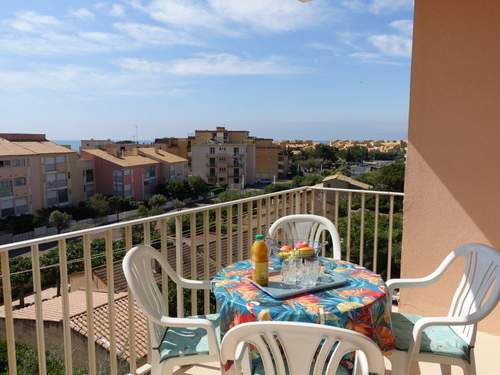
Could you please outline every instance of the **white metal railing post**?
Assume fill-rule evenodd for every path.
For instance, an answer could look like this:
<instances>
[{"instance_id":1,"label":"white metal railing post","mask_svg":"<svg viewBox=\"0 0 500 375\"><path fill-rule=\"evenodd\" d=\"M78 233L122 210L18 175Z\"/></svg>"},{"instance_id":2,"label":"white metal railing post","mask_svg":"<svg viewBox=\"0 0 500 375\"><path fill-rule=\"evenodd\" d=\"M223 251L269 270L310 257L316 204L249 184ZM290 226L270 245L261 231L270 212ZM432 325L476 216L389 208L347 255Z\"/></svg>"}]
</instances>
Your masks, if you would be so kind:
<instances>
[{"instance_id":1,"label":"white metal railing post","mask_svg":"<svg viewBox=\"0 0 500 375\"><path fill-rule=\"evenodd\" d=\"M63 331L64 353L64 360L65 374L70 375L73 373L72 356L71 331L70 324L69 302L68 287L67 256L67 249L66 240L58 240L59 260L60 281L61 295L61 306L63 314Z\"/></svg>"},{"instance_id":2,"label":"white metal railing post","mask_svg":"<svg viewBox=\"0 0 500 375\"><path fill-rule=\"evenodd\" d=\"M190 215L190 250L191 257L190 261L191 269L191 277L194 281L198 278L197 271L197 247L196 224L196 214L194 213ZM191 289L191 315L197 315L197 299L198 295L196 289Z\"/></svg>"},{"instance_id":3,"label":"white metal railing post","mask_svg":"<svg viewBox=\"0 0 500 375\"><path fill-rule=\"evenodd\" d=\"M5 317L5 327L7 346L7 353L9 374L17 375L16 351L15 342L13 316L12 302L9 258L8 251L4 252L0 253L1 268L2 274L2 288L4 301Z\"/></svg>"},{"instance_id":4,"label":"white metal railing post","mask_svg":"<svg viewBox=\"0 0 500 375\"><path fill-rule=\"evenodd\" d=\"M95 340L94 315L94 308L93 293L94 289L92 283L91 245L90 235L87 234L83 236L84 271L85 279L86 311L87 313L87 342L88 346L89 374L93 375L97 374L96 365Z\"/></svg>"},{"instance_id":5,"label":"white metal railing post","mask_svg":"<svg viewBox=\"0 0 500 375\"><path fill-rule=\"evenodd\" d=\"M105 252L106 262L108 309L108 321L110 340L110 374L118 374L117 360L115 318L116 315L114 301L114 269L113 252L112 231L105 231Z\"/></svg>"},{"instance_id":6,"label":"white metal railing post","mask_svg":"<svg viewBox=\"0 0 500 375\"><path fill-rule=\"evenodd\" d=\"M373 258L373 271L377 273L377 269L378 261L377 263L378 243L378 233L379 211L379 202L380 198L379 194L375 194L375 204L374 223L374 227Z\"/></svg>"},{"instance_id":7,"label":"white metal railing post","mask_svg":"<svg viewBox=\"0 0 500 375\"><path fill-rule=\"evenodd\" d=\"M183 239L182 216L179 215L175 217L176 241L176 273L181 276L183 276ZM177 317L184 318L184 300L183 289L181 285L177 283L176 288L176 295L177 313Z\"/></svg>"}]
</instances>

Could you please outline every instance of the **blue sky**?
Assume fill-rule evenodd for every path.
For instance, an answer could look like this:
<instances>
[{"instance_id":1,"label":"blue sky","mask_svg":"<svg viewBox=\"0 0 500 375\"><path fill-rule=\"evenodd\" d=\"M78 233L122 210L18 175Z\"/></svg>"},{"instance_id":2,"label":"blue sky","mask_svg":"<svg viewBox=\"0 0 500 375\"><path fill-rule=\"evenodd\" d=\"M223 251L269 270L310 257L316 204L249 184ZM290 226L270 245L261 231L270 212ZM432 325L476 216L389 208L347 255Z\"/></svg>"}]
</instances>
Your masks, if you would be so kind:
<instances>
[{"instance_id":1,"label":"blue sky","mask_svg":"<svg viewBox=\"0 0 500 375\"><path fill-rule=\"evenodd\" d=\"M92 137L132 138L137 124L140 139L151 139L158 136L185 136L197 128L211 128L223 124L232 129L249 129L256 135L278 138L310 138L322 140L337 138L406 138L408 110L412 20L412 0L316 0L306 3L293 0L120 0L113 1L2 0L0 7L0 132L44 132L52 139L76 139Z\"/></svg>"}]
</instances>

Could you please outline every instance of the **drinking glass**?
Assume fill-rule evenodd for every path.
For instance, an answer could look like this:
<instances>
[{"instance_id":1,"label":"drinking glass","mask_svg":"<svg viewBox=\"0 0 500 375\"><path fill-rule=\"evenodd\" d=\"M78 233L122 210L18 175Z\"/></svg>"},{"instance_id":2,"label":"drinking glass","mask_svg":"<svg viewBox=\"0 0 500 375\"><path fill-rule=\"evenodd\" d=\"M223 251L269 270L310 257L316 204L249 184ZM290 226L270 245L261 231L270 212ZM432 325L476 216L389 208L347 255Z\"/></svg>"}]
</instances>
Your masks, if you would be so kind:
<instances>
[{"instance_id":1,"label":"drinking glass","mask_svg":"<svg viewBox=\"0 0 500 375\"><path fill-rule=\"evenodd\" d=\"M319 276L320 270L320 265L318 259L314 259L310 260L306 259L304 261L303 268L302 285L306 288L314 287L316 284Z\"/></svg>"}]
</instances>

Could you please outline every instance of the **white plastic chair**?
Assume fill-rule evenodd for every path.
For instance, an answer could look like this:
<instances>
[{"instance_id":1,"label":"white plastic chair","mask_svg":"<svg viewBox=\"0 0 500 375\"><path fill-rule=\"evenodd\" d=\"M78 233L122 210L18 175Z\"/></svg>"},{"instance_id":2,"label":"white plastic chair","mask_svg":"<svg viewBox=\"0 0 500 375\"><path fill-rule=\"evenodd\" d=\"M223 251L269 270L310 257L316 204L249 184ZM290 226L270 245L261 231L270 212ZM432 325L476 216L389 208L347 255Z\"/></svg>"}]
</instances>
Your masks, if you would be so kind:
<instances>
[{"instance_id":1,"label":"white plastic chair","mask_svg":"<svg viewBox=\"0 0 500 375\"><path fill-rule=\"evenodd\" d=\"M447 317L422 317L392 313L393 328L396 335L396 348L403 346L409 341L408 351L396 350L390 358L393 366L393 373L400 374L406 374L417 369L419 361L440 363L443 374L451 374L451 365L460 366L466 375L476 375L474 356L474 346L478 322L489 314L496 306L500 298L500 251L482 244L470 243L461 246L449 254L434 272L426 277L413 279L396 279L387 281L387 286L390 299L395 289L406 287L422 287L436 282L454 261L461 257L465 258L465 271L461 281L455 293ZM406 321L411 321L411 325L406 325ZM407 319L401 325L402 319ZM462 356L458 354L464 352Z\"/></svg>"},{"instance_id":2,"label":"white plastic chair","mask_svg":"<svg viewBox=\"0 0 500 375\"><path fill-rule=\"evenodd\" d=\"M282 230L285 236L285 239L295 239L315 241L315 242L320 243L321 233L326 230L330 235L332 239L333 249L333 259L341 259L341 250L339 236L337 231L334 225L331 221L324 217L316 215L302 214L291 215L280 218L273 223L269 229L268 233L268 237L275 239L278 230Z\"/></svg>"},{"instance_id":3,"label":"white plastic chair","mask_svg":"<svg viewBox=\"0 0 500 375\"><path fill-rule=\"evenodd\" d=\"M220 336L216 331L218 327L218 314L189 318L174 318L167 315L167 303L159 289L153 273L154 261L158 262L163 272L166 272L169 278L182 288L210 290L210 281L185 280L175 272L164 257L155 249L146 245L140 245L130 250L125 256L122 264L125 277L135 299L147 316L150 330L151 343L153 347L152 354L152 375L171 374L174 366L178 366L208 362L219 361L219 345L218 340Z\"/></svg>"},{"instance_id":4,"label":"white plastic chair","mask_svg":"<svg viewBox=\"0 0 500 375\"><path fill-rule=\"evenodd\" d=\"M290 322L253 322L235 326L225 334L221 346L221 360L223 368L227 361L235 361L225 373L234 375L247 374L249 369L247 348L249 344L254 346L259 353L262 359L263 370L265 375L302 375L307 374L318 375L323 374L330 375L347 373L344 368L339 365L344 355L355 352L355 357L353 375L384 374L385 368L383 354L375 343L364 335L350 330L318 324Z\"/></svg>"}]
</instances>

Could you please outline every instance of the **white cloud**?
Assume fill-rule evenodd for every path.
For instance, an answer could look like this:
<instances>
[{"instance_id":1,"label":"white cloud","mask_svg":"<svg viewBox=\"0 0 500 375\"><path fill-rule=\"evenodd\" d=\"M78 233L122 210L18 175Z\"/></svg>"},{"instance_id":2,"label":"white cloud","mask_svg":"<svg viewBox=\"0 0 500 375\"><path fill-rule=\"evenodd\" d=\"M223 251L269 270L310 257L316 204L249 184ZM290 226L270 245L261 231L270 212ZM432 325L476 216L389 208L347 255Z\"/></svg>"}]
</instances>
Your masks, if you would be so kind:
<instances>
[{"instance_id":1,"label":"white cloud","mask_svg":"<svg viewBox=\"0 0 500 375\"><path fill-rule=\"evenodd\" d=\"M389 60L385 58L379 53L363 51L358 51L360 52L356 52L349 54L349 56L358 60L359 60L364 63L371 63L387 65L401 65L401 63L394 61Z\"/></svg>"},{"instance_id":2,"label":"white cloud","mask_svg":"<svg viewBox=\"0 0 500 375\"><path fill-rule=\"evenodd\" d=\"M123 5L119 4L112 4L110 11L110 14L113 16L117 17L121 17L125 15L125 9Z\"/></svg>"},{"instance_id":3,"label":"white cloud","mask_svg":"<svg viewBox=\"0 0 500 375\"><path fill-rule=\"evenodd\" d=\"M333 11L327 4L326 0L319 0L306 4L297 1L283 0L254 0L250 1L214 0L201 1L197 0L153 0L147 6L135 0L129 4L145 12L153 19L164 23L188 29L199 28L205 29L220 33L237 35L246 30L250 29L257 32L277 32L290 31L308 27L314 27L330 16Z\"/></svg>"},{"instance_id":4,"label":"white cloud","mask_svg":"<svg viewBox=\"0 0 500 375\"><path fill-rule=\"evenodd\" d=\"M410 20L395 20L388 25L398 33L373 35L368 38L369 43L378 50L378 52L388 56L397 57L403 57L407 58L411 57L412 43L412 38L413 22Z\"/></svg>"},{"instance_id":5,"label":"white cloud","mask_svg":"<svg viewBox=\"0 0 500 375\"><path fill-rule=\"evenodd\" d=\"M186 87L173 85L167 82L161 82L157 78L135 72L109 72L93 67L74 65L67 65L63 66L33 66L29 69L21 70L14 70L0 69L0 93L3 92L23 94L38 90L42 90L46 93L50 92L63 93L74 99L80 100L84 98L90 100L104 96L141 96L145 95L176 96L186 95L190 90Z\"/></svg>"},{"instance_id":6,"label":"white cloud","mask_svg":"<svg viewBox=\"0 0 500 375\"><path fill-rule=\"evenodd\" d=\"M78 35L82 38L91 41L99 43L118 43L122 41L120 37L118 35L109 33L99 32L80 32Z\"/></svg>"},{"instance_id":7,"label":"white cloud","mask_svg":"<svg viewBox=\"0 0 500 375\"><path fill-rule=\"evenodd\" d=\"M413 0L373 0L370 5L370 10L375 13L392 12L401 10L406 9L410 9L413 5Z\"/></svg>"},{"instance_id":8,"label":"white cloud","mask_svg":"<svg viewBox=\"0 0 500 375\"><path fill-rule=\"evenodd\" d=\"M322 51L332 52L330 53L338 54L340 50L338 46L333 45L325 43L319 42L313 42L306 45L310 48Z\"/></svg>"},{"instance_id":9,"label":"white cloud","mask_svg":"<svg viewBox=\"0 0 500 375\"><path fill-rule=\"evenodd\" d=\"M363 11L370 12L375 14L397 12L395 11L407 10L412 8L414 0L343 0L341 3L343 7L351 11Z\"/></svg>"},{"instance_id":10,"label":"white cloud","mask_svg":"<svg viewBox=\"0 0 500 375\"><path fill-rule=\"evenodd\" d=\"M328 12L322 1L318 1L307 4L300 3L299 1L277 0L259 0L245 1L223 0L207 0L214 13L225 19L244 25L256 31L288 31L295 30L316 25L326 18Z\"/></svg>"},{"instance_id":11,"label":"white cloud","mask_svg":"<svg viewBox=\"0 0 500 375\"><path fill-rule=\"evenodd\" d=\"M391 22L389 25L396 30L403 34L408 35L412 35L413 29L413 21L411 20L398 20Z\"/></svg>"},{"instance_id":12,"label":"white cloud","mask_svg":"<svg viewBox=\"0 0 500 375\"><path fill-rule=\"evenodd\" d=\"M71 11L70 14L72 16L82 20L93 20L95 17L94 13L85 8L79 8L79 9Z\"/></svg>"},{"instance_id":13,"label":"white cloud","mask_svg":"<svg viewBox=\"0 0 500 375\"><path fill-rule=\"evenodd\" d=\"M175 45L200 45L201 43L197 41L182 31L174 31L161 27L138 23L114 23L112 27L124 33L139 43L144 44Z\"/></svg>"},{"instance_id":14,"label":"white cloud","mask_svg":"<svg viewBox=\"0 0 500 375\"><path fill-rule=\"evenodd\" d=\"M221 76L236 75L272 75L297 74L305 71L304 69L288 65L282 58L273 56L265 59L247 59L231 54L223 53L221 54L200 54L193 58L181 59L170 61L152 61L141 59L130 58L116 61L117 65L125 69L150 73L160 73L178 75L217 75Z\"/></svg>"},{"instance_id":15,"label":"white cloud","mask_svg":"<svg viewBox=\"0 0 500 375\"><path fill-rule=\"evenodd\" d=\"M369 37L369 42L382 53L389 56L398 57L411 57L412 41L410 37L393 34L383 34L381 35L374 35Z\"/></svg>"},{"instance_id":16,"label":"white cloud","mask_svg":"<svg viewBox=\"0 0 500 375\"><path fill-rule=\"evenodd\" d=\"M4 19L3 23L14 29L18 31L25 32L38 32L55 27L59 26L61 24L59 20L54 17L46 15L42 15L32 11L22 11L16 13L14 18L5 20Z\"/></svg>"}]
</instances>

